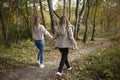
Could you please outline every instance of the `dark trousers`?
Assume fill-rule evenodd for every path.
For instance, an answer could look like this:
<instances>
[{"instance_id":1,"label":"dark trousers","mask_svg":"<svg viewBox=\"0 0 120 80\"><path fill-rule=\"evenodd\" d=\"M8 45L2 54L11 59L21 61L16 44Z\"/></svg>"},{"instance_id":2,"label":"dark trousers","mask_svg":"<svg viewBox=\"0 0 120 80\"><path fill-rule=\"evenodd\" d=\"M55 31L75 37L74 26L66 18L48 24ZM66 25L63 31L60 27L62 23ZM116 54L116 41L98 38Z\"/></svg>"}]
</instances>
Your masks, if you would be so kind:
<instances>
[{"instance_id":1,"label":"dark trousers","mask_svg":"<svg viewBox=\"0 0 120 80\"><path fill-rule=\"evenodd\" d=\"M63 68L64 64L66 64L67 68L71 68L70 67L68 60L68 55L69 49L67 48L59 48L59 50L61 53L61 60L59 65L58 72L61 72Z\"/></svg>"}]
</instances>

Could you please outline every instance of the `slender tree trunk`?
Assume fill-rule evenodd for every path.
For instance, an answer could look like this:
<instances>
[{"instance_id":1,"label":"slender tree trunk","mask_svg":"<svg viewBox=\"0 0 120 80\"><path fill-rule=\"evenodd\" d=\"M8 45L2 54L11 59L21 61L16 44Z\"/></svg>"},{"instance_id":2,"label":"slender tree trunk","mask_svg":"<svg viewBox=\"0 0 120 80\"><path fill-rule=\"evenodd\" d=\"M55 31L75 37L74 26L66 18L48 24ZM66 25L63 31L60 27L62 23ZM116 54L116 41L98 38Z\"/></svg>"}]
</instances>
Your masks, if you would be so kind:
<instances>
[{"instance_id":1,"label":"slender tree trunk","mask_svg":"<svg viewBox=\"0 0 120 80\"><path fill-rule=\"evenodd\" d=\"M58 17L56 18L60 19L60 17L53 9L53 13Z\"/></svg>"},{"instance_id":2,"label":"slender tree trunk","mask_svg":"<svg viewBox=\"0 0 120 80\"><path fill-rule=\"evenodd\" d=\"M49 9L50 16L51 22L51 28L53 35L55 31L55 23L53 11L52 6L52 0L47 0Z\"/></svg>"},{"instance_id":3,"label":"slender tree trunk","mask_svg":"<svg viewBox=\"0 0 120 80\"><path fill-rule=\"evenodd\" d=\"M10 3L9 9L7 22L6 27L7 25L7 31L10 23L9 24L10 20L10 19L12 7L13 0L10 0L9 4Z\"/></svg>"},{"instance_id":4,"label":"slender tree trunk","mask_svg":"<svg viewBox=\"0 0 120 80\"><path fill-rule=\"evenodd\" d=\"M10 35L8 35L8 28L10 24L10 20L12 7L13 0L10 0L9 3L9 8L8 15L6 23L6 29L8 37L9 39ZM9 40L7 40L8 42L7 41L8 45L10 44Z\"/></svg>"},{"instance_id":5,"label":"slender tree trunk","mask_svg":"<svg viewBox=\"0 0 120 80\"><path fill-rule=\"evenodd\" d=\"M80 0L77 0L76 3L75 15L76 20L77 20L79 11L79 6Z\"/></svg>"},{"instance_id":6,"label":"slender tree trunk","mask_svg":"<svg viewBox=\"0 0 120 80\"><path fill-rule=\"evenodd\" d=\"M45 21L43 13L42 2L42 0L39 0L40 10L41 15L42 19L42 23L46 28L45 24Z\"/></svg>"},{"instance_id":7,"label":"slender tree trunk","mask_svg":"<svg viewBox=\"0 0 120 80\"><path fill-rule=\"evenodd\" d=\"M31 39L32 41L32 36L30 26L29 14L28 7L28 2L26 1L25 3L27 16L26 17L27 28L29 35L29 36Z\"/></svg>"},{"instance_id":8,"label":"slender tree trunk","mask_svg":"<svg viewBox=\"0 0 120 80\"><path fill-rule=\"evenodd\" d=\"M63 16L66 16L66 0L64 0L63 3Z\"/></svg>"},{"instance_id":9,"label":"slender tree trunk","mask_svg":"<svg viewBox=\"0 0 120 80\"><path fill-rule=\"evenodd\" d=\"M71 0L69 0L69 21L71 21L71 15L72 11Z\"/></svg>"},{"instance_id":10,"label":"slender tree trunk","mask_svg":"<svg viewBox=\"0 0 120 80\"><path fill-rule=\"evenodd\" d=\"M95 30L96 26L96 16L97 10L98 0L96 0L96 4L95 8L94 17L93 29L92 36L91 40L94 41L95 39L94 38L95 32L96 28Z\"/></svg>"},{"instance_id":11,"label":"slender tree trunk","mask_svg":"<svg viewBox=\"0 0 120 80\"><path fill-rule=\"evenodd\" d=\"M79 13L79 17L77 30L77 39L79 39L80 26L81 23L85 12L86 4L86 0L83 0L83 4L82 8Z\"/></svg>"},{"instance_id":12,"label":"slender tree trunk","mask_svg":"<svg viewBox=\"0 0 120 80\"><path fill-rule=\"evenodd\" d=\"M88 14L87 12L86 21L86 25L84 34L83 41L85 43L86 43L88 35L88 22L90 14L90 0L87 0Z\"/></svg>"},{"instance_id":13,"label":"slender tree trunk","mask_svg":"<svg viewBox=\"0 0 120 80\"><path fill-rule=\"evenodd\" d=\"M107 4L107 0L106 3L106 8L107 8L106 12L107 16L106 15L107 22L107 26L106 31L109 32L110 27L109 16L110 12L109 14L109 5Z\"/></svg>"},{"instance_id":14,"label":"slender tree trunk","mask_svg":"<svg viewBox=\"0 0 120 80\"><path fill-rule=\"evenodd\" d=\"M2 30L4 39L4 45L7 46L8 46L8 39L7 28L4 18L2 11L2 9L0 9L0 18L2 26Z\"/></svg>"},{"instance_id":15,"label":"slender tree trunk","mask_svg":"<svg viewBox=\"0 0 120 80\"><path fill-rule=\"evenodd\" d=\"M101 28L100 32L104 31L102 30L103 28L103 21L102 17L102 13L101 11L100 18L101 16L100 20L100 24Z\"/></svg>"},{"instance_id":16,"label":"slender tree trunk","mask_svg":"<svg viewBox=\"0 0 120 80\"><path fill-rule=\"evenodd\" d=\"M3 42L4 40L4 44L7 48L8 44L8 35L7 26L6 25L4 16L3 11L3 6L4 0L2 0L0 4L1 4L0 7L0 19L2 26L3 38L4 38Z\"/></svg>"},{"instance_id":17,"label":"slender tree trunk","mask_svg":"<svg viewBox=\"0 0 120 80\"><path fill-rule=\"evenodd\" d=\"M22 13L23 18L24 18L26 23L28 23L28 19L26 15L23 11L22 9L21 11L21 8L18 7L18 11L19 11L21 15ZM22 4L19 3L19 6L22 7L20 5ZM19 0L21 1L23 0ZM25 6L26 8L26 5ZM27 10L26 9L26 11L27 11ZM29 13L28 12L28 14L29 14Z\"/></svg>"},{"instance_id":18,"label":"slender tree trunk","mask_svg":"<svg viewBox=\"0 0 120 80\"><path fill-rule=\"evenodd\" d=\"M80 0L77 0L76 5L76 21L75 25L74 36L76 40L77 37L77 30L79 17L79 6Z\"/></svg>"},{"instance_id":19,"label":"slender tree trunk","mask_svg":"<svg viewBox=\"0 0 120 80\"><path fill-rule=\"evenodd\" d=\"M117 34L118 29L117 26L117 15L115 13L115 18L114 22L115 26L115 33Z\"/></svg>"},{"instance_id":20,"label":"slender tree trunk","mask_svg":"<svg viewBox=\"0 0 120 80\"><path fill-rule=\"evenodd\" d=\"M16 36L17 42L20 38L19 30L18 17L18 13L19 5L19 1L17 0L16 9L16 22L17 34Z\"/></svg>"},{"instance_id":21,"label":"slender tree trunk","mask_svg":"<svg viewBox=\"0 0 120 80\"><path fill-rule=\"evenodd\" d=\"M35 1L37 0L33 0L33 4L34 14L35 17L37 14L37 9L35 4L37 3Z\"/></svg>"}]
</instances>

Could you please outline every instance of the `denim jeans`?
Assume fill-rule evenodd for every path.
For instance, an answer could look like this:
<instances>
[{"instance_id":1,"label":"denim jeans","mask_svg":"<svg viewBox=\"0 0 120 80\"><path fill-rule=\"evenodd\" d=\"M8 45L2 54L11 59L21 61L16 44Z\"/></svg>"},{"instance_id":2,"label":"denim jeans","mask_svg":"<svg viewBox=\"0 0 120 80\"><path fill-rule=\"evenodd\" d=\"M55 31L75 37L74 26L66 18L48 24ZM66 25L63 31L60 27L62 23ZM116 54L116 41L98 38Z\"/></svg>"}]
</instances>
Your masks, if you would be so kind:
<instances>
[{"instance_id":1,"label":"denim jeans","mask_svg":"<svg viewBox=\"0 0 120 80\"><path fill-rule=\"evenodd\" d=\"M67 68L71 68L70 67L68 60L68 55L69 49L67 48L59 48L59 49L61 53L61 60L59 65L58 72L61 72L63 68L64 64L66 64Z\"/></svg>"},{"instance_id":2,"label":"denim jeans","mask_svg":"<svg viewBox=\"0 0 120 80\"><path fill-rule=\"evenodd\" d=\"M35 44L39 50L37 58L38 62L39 60L42 65L44 61L44 49L45 41L43 40L35 40Z\"/></svg>"}]
</instances>

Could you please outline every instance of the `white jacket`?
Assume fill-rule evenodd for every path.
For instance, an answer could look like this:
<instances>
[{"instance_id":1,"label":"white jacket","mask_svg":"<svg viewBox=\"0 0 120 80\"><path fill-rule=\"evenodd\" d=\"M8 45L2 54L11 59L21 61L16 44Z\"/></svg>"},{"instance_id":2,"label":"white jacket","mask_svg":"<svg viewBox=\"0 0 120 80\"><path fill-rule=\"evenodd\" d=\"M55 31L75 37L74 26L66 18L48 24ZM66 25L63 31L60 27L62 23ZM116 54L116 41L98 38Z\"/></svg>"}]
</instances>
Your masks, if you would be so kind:
<instances>
[{"instance_id":1,"label":"white jacket","mask_svg":"<svg viewBox=\"0 0 120 80\"><path fill-rule=\"evenodd\" d=\"M40 40L44 39L44 35L48 36L49 38L53 39L53 36L47 31L43 25L39 25L39 26L35 28L36 27L32 28L32 36L33 40Z\"/></svg>"}]
</instances>

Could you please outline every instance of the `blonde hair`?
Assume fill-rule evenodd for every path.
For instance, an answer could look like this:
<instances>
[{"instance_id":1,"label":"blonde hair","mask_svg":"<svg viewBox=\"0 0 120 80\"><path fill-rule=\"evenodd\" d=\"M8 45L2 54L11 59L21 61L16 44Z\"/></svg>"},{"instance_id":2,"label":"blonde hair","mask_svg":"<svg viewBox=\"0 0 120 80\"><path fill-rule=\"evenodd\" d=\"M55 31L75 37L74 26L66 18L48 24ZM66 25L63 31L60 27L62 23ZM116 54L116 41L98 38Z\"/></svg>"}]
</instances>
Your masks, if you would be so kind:
<instances>
[{"instance_id":1,"label":"blonde hair","mask_svg":"<svg viewBox=\"0 0 120 80\"><path fill-rule=\"evenodd\" d=\"M66 28L69 22L65 16L62 16L60 19L58 27L57 32L59 35L63 35L63 37L66 33Z\"/></svg>"},{"instance_id":2,"label":"blonde hair","mask_svg":"<svg viewBox=\"0 0 120 80\"><path fill-rule=\"evenodd\" d=\"M36 16L34 22L33 27L35 27L36 26L37 28L40 23L40 16Z\"/></svg>"}]
</instances>

